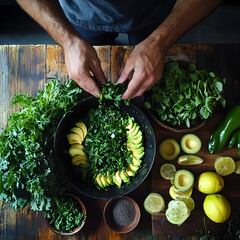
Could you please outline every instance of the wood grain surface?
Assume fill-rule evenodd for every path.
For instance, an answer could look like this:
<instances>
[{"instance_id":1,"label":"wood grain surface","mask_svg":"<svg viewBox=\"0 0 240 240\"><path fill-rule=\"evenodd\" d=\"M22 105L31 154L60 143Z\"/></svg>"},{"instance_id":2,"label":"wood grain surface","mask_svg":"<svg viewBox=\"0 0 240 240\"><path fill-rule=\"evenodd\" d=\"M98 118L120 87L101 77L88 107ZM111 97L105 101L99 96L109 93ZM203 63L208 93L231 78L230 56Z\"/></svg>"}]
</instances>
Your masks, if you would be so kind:
<instances>
[{"instance_id":1,"label":"wood grain surface","mask_svg":"<svg viewBox=\"0 0 240 240\"><path fill-rule=\"evenodd\" d=\"M158 156L154 159L156 164L151 173L141 185L129 195L138 202L141 212L141 218L139 224L131 233L119 235L109 230L104 223L102 215L102 211L107 200L96 200L76 193L82 200L85 204L88 212L88 219L85 226L82 231L75 235L70 237L61 237L52 232L48 227L44 219L44 213L32 211L29 207L15 211L6 203L1 203L0 216L0 240L30 239L32 240L39 239L47 240L64 239L87 239L91 240L98 239L102 240L109 239L113 240L138 239L157 239L161 240L172 239L199 239L190 235L186 236L184 232L178 232L174 230L175 226L164 225L164 231L157 227L161 222L163 218L153 217L143 209L143 202L145 198L151 191L155 190L165 195L169 184L161 181L157 171L161 163ZM52 79L59 79L63 83L68 77L64 56L62 48L56 45L5 45L0 47L0 130L5 129L7 125L7 119L9 115L18 109L12 107L11 100L16 93L28 93L35 96L37 89L42 89L45 83ZM168 52L165 60L185 60L195 62L207 69L220 74L229 78L231 83L229 88L231 93L228 103L230 105L238 100L237 87L237 81L239 77L238 65L237 61L240 55L240 45L209 45L181 44L179 45L174 45ZM101 61L102 67L107 79L116 82L126 60L130 56L133 46L96 46L95 48ZM156 133L158 143L167 133L152 122ZM177 236L168 236L175 232ZM237 191L236 197L240 196ZM181 237L180 234L185 235L185 237ZM161 187L158 186L159 180ZM236 87L232 88L234 83Z\"/></svg>"}]
</instances>

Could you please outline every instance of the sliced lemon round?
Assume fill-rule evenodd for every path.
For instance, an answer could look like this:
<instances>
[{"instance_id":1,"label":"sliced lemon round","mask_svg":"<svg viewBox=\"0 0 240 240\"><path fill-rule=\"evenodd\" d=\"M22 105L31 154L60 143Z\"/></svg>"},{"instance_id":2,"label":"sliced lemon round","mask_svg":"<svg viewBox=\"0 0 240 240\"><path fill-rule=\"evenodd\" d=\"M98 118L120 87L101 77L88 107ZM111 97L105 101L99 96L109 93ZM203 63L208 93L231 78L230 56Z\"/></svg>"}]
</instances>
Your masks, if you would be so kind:
<instances>
[{"instance_id":1,"label":"sliced lemon round","mask_svg":"<svg viewBox=\"0 0 240 240\"><path fill-rule=\"evenodd\" d=\"M240 174L240 160L239 160L235 162L235 171L233 171L237 174Z\"/></svg>"},{"instance_id":2,"label":"sliced lemon round","mask_svg":"<svg viewBox=\"0 0 240 240\"><path fill-rule=\"evenodd\" d=\"M189 217L190 212L185 202L178 200L171 200L168 205L168 207L166 211L166 217L169 222L173 224L180 225Z\"/></svg>"},{"instance_id":3,"label":"sliced lemon round","mask_svg":"<svg viewBox=\"0 0 240 240\"><path fill-rule=\"evenodd\" d=\"M235 171L235 161L230 157L225 157L222 156L218 157L215 161L214 167L217 173L222 176L226 176L229 175Z\"/></svg>"},{"instance_id":4,"label":"sliced lemon round","mask_svg":"<svg viewBox=\"0 0 240 240\"><path fill-rule=\"evenodd\" d=\"M176 171L176 167L172 164L166 163L167 164L163 164L160 169L160 174L164 179L169 180L173 179L174 177L174 175Z\"/></svg>"},{"instance_id":5,"label":"sliced lemon round","mask_svg":"<svg viewBox=\"0 0 240 240\"><path fill-rule=\"evenodd\" d=\"M165 207L165 203L164 199L160 194L156 193L150 193L146 198L144 201L144 207L147 212L151 214L153 214L160 213Z\"/></svg>"},{"instance_id":6,"label":"sliced lemon round","mask_svg":"<svg viewBox=\"0 0 240 240\"><path fill-rule=\"evenodd\" d=\"M188 197L190 198L184 198L180 199L184 202L185 202L186 205L190 212L191 211L195 208L195 202L192 197Z\"/></svg>"},{"instance_id":7,"label":"sliced lemon round","mask_svg":"<svg viewBox=\"0 0 240 240\"><path fill-rule=\"evenodd\" d=\"M181 192L178 190L173 186L171 186L169 190L169 192L170 196L174 199L182 200L182 198L189 198L191 196L193 189L194 188L191 188L187 191L183 193L184 192Z\"/></svg>"}]
</instances>

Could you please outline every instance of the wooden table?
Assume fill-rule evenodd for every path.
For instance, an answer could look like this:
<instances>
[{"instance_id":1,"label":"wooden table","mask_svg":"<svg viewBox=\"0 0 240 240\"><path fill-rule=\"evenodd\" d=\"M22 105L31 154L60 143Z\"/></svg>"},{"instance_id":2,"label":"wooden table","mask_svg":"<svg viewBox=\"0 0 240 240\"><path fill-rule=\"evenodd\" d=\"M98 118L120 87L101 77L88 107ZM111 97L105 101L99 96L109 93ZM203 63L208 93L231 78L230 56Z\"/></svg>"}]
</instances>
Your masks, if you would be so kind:
<instances>
[{"instance_id":1,"label":"wooden table","mask_svg":"<svg viewBox=\"0 0 240 240\"><path fill-rule=\"evenodd\" d=\"M134 191L130 195L138 202L141 209L141 219L139 224L135 230L127 234L120 235L108 230L103 221L102 214L103 207L107 200L97 200L89 198L77 193L82 199L86 205L88 212L88 219L83 231L76 235L71 237L61 237L53 233L48 227L41 212L33 212L29 207L16 211L12 210L8 204L2 204L0 212L0 240L23 239L45 239L92 239L162 239L178 239L181 237L153 236L151 226L151 217L143 208L143 202L148 193L151 192L151 173L144 182ZM59 46L53 45L31 45L9 46L0 46L0 129L6 128L8 115L17 110L11 106L11 98L17 93L28 93L35 96L37 89L42 89L45 83L52 79L60 79L63 83L68 77L65 65L63 51ZM228 100L229 106L237 102L240 95L237 88L237 82L240 78L239 70L240 44L228 45L207 45L183 44L174 46L167 52L166 61L173 60L183 60L195 62L207 70L212 71L228 78L231 83L229 88L231 91L231 95ZM107 78L115 82L118 78L123 64L132 51L132 46L95 46L96 50L102 63L102 67ZM190 236L183 239L198 239Z\"/></svg>"}]
</instances>

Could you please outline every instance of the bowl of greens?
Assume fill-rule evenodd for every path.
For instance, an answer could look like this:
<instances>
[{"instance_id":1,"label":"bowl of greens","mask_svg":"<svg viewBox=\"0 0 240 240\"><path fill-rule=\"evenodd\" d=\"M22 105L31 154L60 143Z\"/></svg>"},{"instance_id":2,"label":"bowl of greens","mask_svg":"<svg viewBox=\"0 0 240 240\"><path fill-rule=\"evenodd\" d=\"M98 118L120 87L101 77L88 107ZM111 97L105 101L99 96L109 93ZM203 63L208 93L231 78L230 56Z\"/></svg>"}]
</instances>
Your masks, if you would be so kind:
<instances>
[{"instance_id":1,"label":"bowl of greens","mask_svg":"<svg viewBox=\"0 0 240 240\"><path fill-rule=\"evenodd\" d=\"M119 101L117 104L110 100L101 101L93 97L89 97L79 102L68 111L59 123L55 136L54 143L54 147L56 162L59 170L64 177L77 191L90 197L99 198L113 198L128 194L142 183L149 173L155 158L156 144L154 132L149 121L142 111L132 103L126 104Z\"/></svg>"},{"instance_id":2,"label":"bowl of greens","mask_svg":"<svg viewBox=\"0 0 240 240\"><path fill-rule=\"evenodd\" d=\"M45 212L45 218L47 221L48 225L52 231L58 234L63 236L67 236L75 234L81 230L85 224L87 216L87 212L85 206L81 200L76 196L72 194L68 194L66 193L62 195L53 199L52 200L52 208Z\"/></svg>"},{"instance_id":3,"label":"bowl of greens","mask_svg":"<svg viewBox=\"0 0 240 240\"><path fill-rule=\"evenodd\" d=\"M175 61L166 63L163 72L162 77L152 88L145 97L145 106L157 124L166 129L173 132L192 132L201 128L212 115L218 103L221 103L224 108L226 104L226 101L223 95L226 82L226 78L220 78L214 73L201 69L194 63L182 61Z\"/></svg>"}]
</instances>

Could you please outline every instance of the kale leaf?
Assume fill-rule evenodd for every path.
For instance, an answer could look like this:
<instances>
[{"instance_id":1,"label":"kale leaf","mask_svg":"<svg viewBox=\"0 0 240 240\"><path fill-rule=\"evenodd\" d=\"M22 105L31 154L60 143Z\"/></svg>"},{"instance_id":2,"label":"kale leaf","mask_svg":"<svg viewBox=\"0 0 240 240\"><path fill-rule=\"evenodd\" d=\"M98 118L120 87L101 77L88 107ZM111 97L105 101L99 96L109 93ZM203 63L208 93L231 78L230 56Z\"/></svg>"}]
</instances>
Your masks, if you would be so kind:
<instances>
[{"instance_id":1,"label":"kale leaf","mask_svg":"<svg viewBox=\"0 0 240 240\"><path fill-rule=\"evenodd\" d=\"M53 138L59 121L69 108L76 103L82 90L78 88L76 83L71 80L67 81L65 85L61 85L59 80L53 80L46 84L44 90L38 90L36 97L32 97L27 94L19 94L15 95L12 101L14 105L19 104L20 110L10 115L8 119L8 125L6 129L0 133L0 198L7 202L15 209L21 208L30 205L33 210L46 210L50 208L52 197L66 190L61 183L55 169L53 154Z\"/></svg>"}]
</instances>

